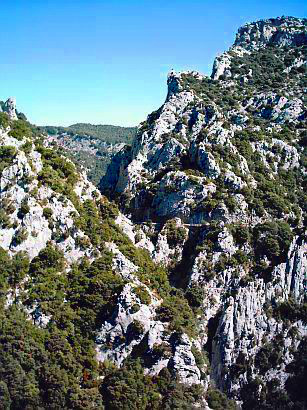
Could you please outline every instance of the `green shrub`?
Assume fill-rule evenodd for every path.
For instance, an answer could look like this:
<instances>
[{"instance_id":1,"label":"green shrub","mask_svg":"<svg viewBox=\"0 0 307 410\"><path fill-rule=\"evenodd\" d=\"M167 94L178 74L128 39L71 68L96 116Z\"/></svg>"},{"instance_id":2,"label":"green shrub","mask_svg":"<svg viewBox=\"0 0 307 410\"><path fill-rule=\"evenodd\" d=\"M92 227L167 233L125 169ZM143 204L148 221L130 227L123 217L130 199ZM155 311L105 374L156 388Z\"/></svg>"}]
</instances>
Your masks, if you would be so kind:
<instances>
[{"instance_id":1,"label":"green shrub","mask_svg":"<svg viewBox=\"0 0 307 410\"><path fill-rule=\"evenodd\" d=\"M26 198L22 200L18 213L18 217L22 219L25 215L29 213L30 209L30 208L28 204L28 199Z\"/></svg>"},{"instance_id":2,"label":"green shrub","mask_svg":"<svg viewBox=\"0 0 307 410\"><path fill-rule=\"evenodd\" d=\"M238 205L234 197L232 196L227 196L224 201L225 203L225 204L230 212L235 212L238 206Z\"/></svg>"},{"instance_id":3,"label":"green shrub","mask_svg":"<svg viewBox=\"0 0 307 410\"><path fill-rule=\"evenodd\" d=\"M133 314L137 313L140 309L140 305L136 304L135 304L131 307L130 312L131 310L131 314Z\"/></svg>"},{"instance_id":4,"label":"green shrub","mask_svg":"<svg viewBox=\"0 0 307 410\"><path fill-rule=\"evenodd\" d=\"M195 337L196 328L197 328L195 316L192 310L185 299L183 295L179 292L172 294L164 298L163 302L157 310L157 319L163 322L169 322L169 330L174 331L181 333L187 333L190 337Z\"/></svg>"},{"instance_id":5,"label":"green shrub","mask_svg":"<svg viewBox=\"0 0 307 410\"><path fill-rule=\"evenodd\" d=\"M231 225L230 229L236 243L236 244L241 245L243 245L250 242L251 238L251 234L249 228L246 226L242 224L233 224L235 225Z\"/></svg>"},{"instance_id":6,"label":"green shrub","mask_svg":"<svg viewBox=\"0 0 307 410\"><path fill-rule=\"evenodd\" d=\"M277 368L277 366L281 364L283 360L283 343L282 338L276 337L273 343L268 343L263 346L257 353L255 357L255 365L259 370L260 374L264 375L268 370Z\"/></svg>"},{"instance_id":7,"label":"green shrub","mask_svg":"<svg viewBox=\"0 0 307 410\"><path fill-rule=\"evenodd\" d=\"M116 308L117 299L123 288L124 282L119 275L112 271L112 255L109 251L104 251L101 256L91 264L86 260L82 261L80 265L74 267L68 274L69 288L66 296L72 307L79 312L78 326L86 334L93 337L95 329L99 327L107 318L109 318Z\"/></svg>"},{"instance_id":8,"label":"green shrub","mask_svg":"<svg viewBox=\"0 0 307 410\"><path fill-rule=\"evenodd\" d=\"M256 257L261 258L265 255L270 260L277 263L286 258L293 236L291 229L288 223L283 221L274 221L256 225L253 232L254 236L254 245Z\"/></svg>"},{"instance_id":9,"label":"green shrub","mask_svg":"<svg viewBox=\"0 0 307 410\"><path fill-rule=\"evenodd\" d=\"M33 145L31 141L26 141L21 147L22 150L27 154L28 154L32 151Z\"/></svg>"},{"instance_id":10,"label":"green shrub","mask_svg":"<svg viewBox=\"0 0 307 410\"><path fill-rule=\"evenodd\" d=\"M0 228L3 229L9 228L11 225L10 217L4 209L0 209Z\"/></svg>"},{"instance_id":11,"label":"green shrub","mask_svg":"<svg viewBox=\"0 0 307 410\"><path fill-rule=\"evenodd\" d=\"M186 232L184 228L182 227L178 227L175 220L169 220L165 225L167 239L168 245L172 248L181 243L185 240L186 236Z\"/></svg>"},{"instance_id":12,"label":"green shrub","mask_svg":"<svg viewBox=\"0 0 307 410\"><path fill-rule=\"evenodd\" d=\"M150 295L144 286L139 286L135 288L133 288L133 291L140 300L141 303L149 305L151 302L151 297Z\"/></svg>"},{"instance_id":13,"label":"green shrub","mask_svg":"<svg viewBox=\"0 0 307 410\"><path fill-rule=\"evenodd\" d=\"M198 368L202 369L206 362L201 351L198 350L198 349L193 346L192 346L191 350L195 359L196 364Z\"/></svg>"},{"instance_id":14,"label":"green shrub","mask_svg":"<svg viewBox=\"0 0 307 410\"><path fill-rule=\"evenodd\" d=\"M46 269L52 269L57 272L61 271L64 267L64 256L63 252L49 243L48 243L44 249L40 251L38 255L32 260L29 273L32 275L36 275L40 272Z\"/></svg>"},{"instance_id":15,"label":"green shrub","mask_svg":"<svg viewBox=\"0 0 307 410\"><path fill-rule=\"evenodd\" d=\"M228 399L226 395L219 390L210 388L207 391L207 392L205 397L209 407L213 410L235 410L238 408L237 407L234 401Z\"/></svg>"},{"instance_id":16,"label":"green shrub","mask_svg":"<svg viewBox=\"0 0 307 410\"><path fill-rule=\"evenodd\" d=\"M74 203L75 195L73 191L73 188L79 178L75 168L74 164L67 159L63 157L54 150L49 148L46 148L38 143L36 147L38 151L42 155L43 167L42 171L39 173L38 178L42 183L50 186L54 190L59 193L64 194Z\"/></svg>"},{"instance_id":17,"label":"green shrub","mask_svg":"<svg viewBox=\"0 0 307 410\"><path fill-rule=\"evenodd\" d=\"M281 320L283 321L288 320L292 323L301 320L306 324L307 322L307 303L303 303L301 304L297 303L294 299L291 298L287 300L277 304L273 311L273 315L276 320Z\"/></svg>"},{"instance_id":18,"label":"green shrub","mask_svg":"<svg viewBox=\"0 0 307 410\"><path fill-rule=\"evenodd\" d=\"M204 290L201 286L195 285L193 285L187 289L185 293L185 297L192 308L198 308L203 305L202 304L204 300Z\"/></svg>"},{"instance_id":19,"label":"green shrub","mask_svg":"<svg viewBox=\"0 0 307 410\"><path fill-rule=\"evenodd\" d=\"M0 126L4 128L7 128L8 127L10 123L9 118L7 113L1 112L0 113Z\"/></svg>"},{"instance_id":20,"label":"green shrub","mask_svg":"<svg viewBox=\"0 0 307 410\"><path fill-rule=\"evenodd\" d=\"M203 397L203 390L202 386L196 385L188 386L178 382L178 380L174 380L171 374L167 368L162 369L158 375L153 377L144 374L140 359L134 361L130 360L126 362L122 368L109 371L100 386L100 391L106 404L106 409L133 409L138 410L157 409L161 408L166 409L179 409L196 408L197 404Z\"/></svg>"},{"instance_id":21,"label":"green shrub","mask_svg":"<svg viewBox=\"0 0 307 410\"><path fill-rule=\"evenodd\" d=\"M250 256L245 252L241 250L237 250L232 257L236 262L235 265L240 265L247 264L250 260Z\"/></svg>"},{"instance_id":22,"label":"green shrub","mask_svg":"<svg viewBox=\"0 0 307 410\"><path fill-rule=\"evenodd\" d=\"M119 211L115 203L109 201L106 197L102 196L99 204L100 206L100 211L102 218L109 218L113 219L117 217L119 213Z\"/></svg>"},{"instance_id":23,"label":"green shrub","mask_svg":"<svg viewBox=\"0 0 307 410\"><path fill-rule=\"evenodd\" d=\"M134 320L134 321L130 323L127 329L127 343L129 343L133 340L139 338L139 336L143 334L144 330L144 325L140 322L138 320Z\"/></svg>"},{"instance_id":24,"label":"green shrub","mask_svg":"<svg viewBox=\"0 0 307 410\"><path fill-rule=\"evenodd\" d=\"M30 125L30 124L23 120L17 120L12 122L11 129L9 132L9 135L17 139L17 140L21 140L25 137L31 137L32 135L32 131Z\"/></svg>"},{"instance_id":25,"label":"green shrub","mask_svg":"<svg viewBox=\"0 0 307 410\"><path fill-rule=\"evenodd\" d=\"M12 164L14 159L16 156L17 152L15 147L11 146L0 146L0 177L4 169Z\"/></svg>"},{"instance_id":26,"label":"green shrub","mask_svg":"<svg viewBox=\"0 0 307 410\"><path fill-rule=\"evenodd\" d=\"M20 228L15 234L13 238L13 244L16 246L20 245L20 244L26 240L28 236L28 232L27 232L26 228Z\"/></svg>"},{"instance_id":27,"label":"green shrub","mask_svg":"<svg viewBox=\"0 0 307 410\"><path fill-rule=\"evenodd\" d=\"M53 210L50 208L47 207L43 209L43 215L46 219L50 219L51 218L53 214Z\"/></svg>"}]
</instances>

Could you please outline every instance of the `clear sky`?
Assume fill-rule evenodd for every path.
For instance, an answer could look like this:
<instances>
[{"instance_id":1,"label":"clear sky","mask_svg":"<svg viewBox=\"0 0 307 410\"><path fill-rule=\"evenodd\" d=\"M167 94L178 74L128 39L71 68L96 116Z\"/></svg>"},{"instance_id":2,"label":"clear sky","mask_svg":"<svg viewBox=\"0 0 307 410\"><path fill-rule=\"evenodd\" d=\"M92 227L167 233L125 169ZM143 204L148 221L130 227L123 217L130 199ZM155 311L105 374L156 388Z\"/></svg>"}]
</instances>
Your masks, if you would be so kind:
<instances>
[{"instance_id":1,"label":"clear sky","mask_svg":"<svg viewBox=\"0 0 307 410\"><path fill-rule=\"evenodd\" d=\"M193 69L209 74L216 54L226 50L232 43L238 27L247 22L284 15L306 17L307 1L300 0L150 0L11 0L1 2L0 12L1 22L0 51L1 71L0 82L1 86L0 99L4 100L11 96L16 97L19 111L23 111L31 122L40 125L69 125L76 122L85 122L120 125L135 125L144 120L148 114L162 104L166 95L166 77L171 68L178 70Z\"/></svg>"}]
</instances>

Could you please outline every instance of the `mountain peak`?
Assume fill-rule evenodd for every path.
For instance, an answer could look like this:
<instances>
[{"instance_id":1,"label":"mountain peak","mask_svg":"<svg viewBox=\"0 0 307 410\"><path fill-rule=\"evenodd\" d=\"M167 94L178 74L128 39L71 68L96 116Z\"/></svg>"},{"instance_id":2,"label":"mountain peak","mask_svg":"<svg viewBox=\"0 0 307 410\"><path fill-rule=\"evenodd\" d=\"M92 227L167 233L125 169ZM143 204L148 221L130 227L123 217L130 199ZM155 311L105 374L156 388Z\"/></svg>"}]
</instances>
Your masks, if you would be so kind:
<instances>
[{"instance_id":1,"label":"mountain peak","mask_svg":"<svg viewBox=\"0 0 307 410\"><path fill-rule=\"evenodd\" d=\"M307 19L303 19L291 17L279 17L248 23L239 28L235 40L234 47L240 46L247 50L256 50L268 45L287 46L299 45L305 42L307 37L306 31Z\"/></svg>"},{"instance_id":2,"label":"mountain peak","mask_svg":"<svg viewBox=\"0 0 307 410\"><path fill-rule=\"evenodd\" d=\"M245 64L242 58L256 52L260 52L268 48L275 50L277 54L281 48L286 47L290 50L307 44L307 19L303 19L291 17L278 17L246 24L239 28L233 46L227 51L215 58L211 77L215 80L225 77L234 77L231 68L234 62L234 59L238 58L242 59L241 64L235 63L236 66Z\"/></svg>"},{"instance_id":3,"label":"mountain peak","mask_svg":"<svg viewBox=\"0 0 307 410\"><path fill-rule=\"evenodd\" d=\"M168 75L167 79L168 91L166 101L167 101L175 94L176 94L181 91L185 88L185 78L187 77L192 78L196 81L201 81L209 77L197 71L193 70L189 70L178 72L171 70Z\"/></svg>"}]
</instances>

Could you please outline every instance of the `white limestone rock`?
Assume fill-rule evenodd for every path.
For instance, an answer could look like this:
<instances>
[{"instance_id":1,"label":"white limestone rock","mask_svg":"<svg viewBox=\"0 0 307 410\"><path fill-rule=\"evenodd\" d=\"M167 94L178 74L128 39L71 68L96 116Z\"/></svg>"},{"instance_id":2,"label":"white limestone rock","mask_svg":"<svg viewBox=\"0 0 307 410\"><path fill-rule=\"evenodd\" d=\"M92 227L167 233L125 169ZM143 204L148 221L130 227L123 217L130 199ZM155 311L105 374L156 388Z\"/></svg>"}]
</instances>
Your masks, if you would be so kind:
<instances>
[{"instance_id":1,"label":"white limestone rock","mask_svg":"<svg viewBox=\"0 0 307 410\"><path fill-rule=\"evenodd\" d=\"M18 119L16 111L16 100L14 97L10 97L5 103L3 109L4 112L6 112L11 120L16 120Z\"/></svg>"},{"instance_id":2,"label":"white limestone rock","mask_svg":"<svg viewBox=\"0 0 307 410\"><path fill-rule=\"evenodd\" d=\"M230 77L231 77L230 67L231 63L231 58L227 53L223 53L222 55L215 58L213 66L212 75L212 79L216 80L220 79L221 76Z\"/></svg>"}]
</instances>

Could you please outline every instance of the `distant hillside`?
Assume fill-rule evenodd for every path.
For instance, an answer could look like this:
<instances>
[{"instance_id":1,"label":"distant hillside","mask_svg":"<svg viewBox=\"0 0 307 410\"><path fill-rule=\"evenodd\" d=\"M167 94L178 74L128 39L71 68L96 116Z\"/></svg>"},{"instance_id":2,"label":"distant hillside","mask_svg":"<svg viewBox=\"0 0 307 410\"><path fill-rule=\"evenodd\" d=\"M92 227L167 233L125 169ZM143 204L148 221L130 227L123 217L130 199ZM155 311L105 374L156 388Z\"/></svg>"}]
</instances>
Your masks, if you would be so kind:
<instances>
[{"instance_id":1,"label":"distant hillside","mask_svg":"<svg viewBox=\"0 0 307 410\"><path fill-rule=\"evenodd\" d=\"M47 132L50 143L54 142L63 149L66 154L77 164L86 167L89 179L97 186L104 175L113 155L117 153L124 143L130 145L137 131L137 127L124 127L109 125L98 125L79 123L68 127L54 126L47 126L39 127L41 131Z\"/></svg>"},{"instance_id":2,"label":"distant hillside","mask_svg":"<svg viewBox=\"0 0 307 410\"><path fill-rule=\"evenodd\" d=\"M44 131L51 135L54 135L65 132L70 134L76 134L94 137L102 140L108 143L116 144L117 143L131 143L136 133L137 127L123 127L111 125L96 125L85 123L78 123L67 127L57 126L45 126L39 127Z\"/></svg>"}]
</instances>

